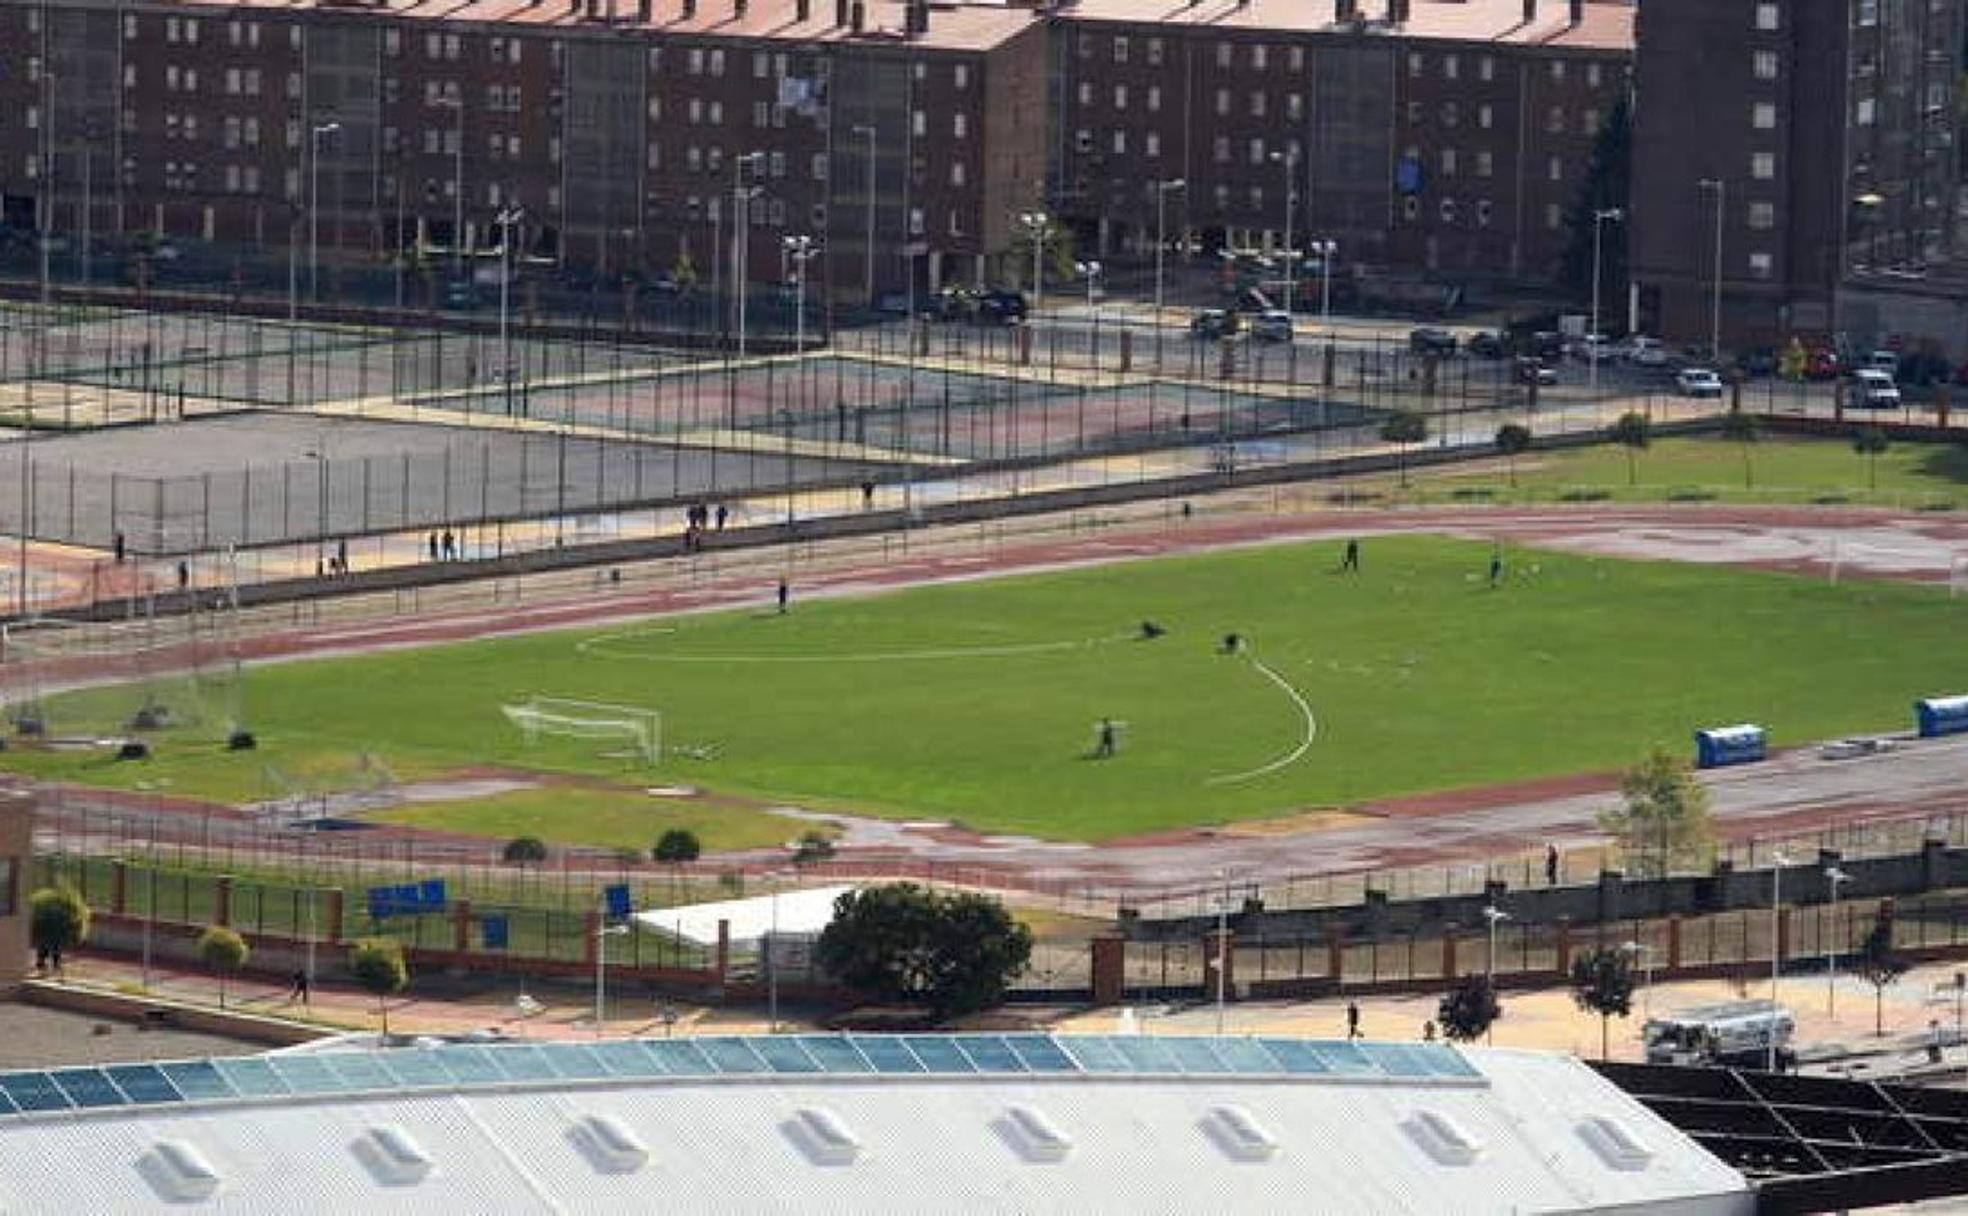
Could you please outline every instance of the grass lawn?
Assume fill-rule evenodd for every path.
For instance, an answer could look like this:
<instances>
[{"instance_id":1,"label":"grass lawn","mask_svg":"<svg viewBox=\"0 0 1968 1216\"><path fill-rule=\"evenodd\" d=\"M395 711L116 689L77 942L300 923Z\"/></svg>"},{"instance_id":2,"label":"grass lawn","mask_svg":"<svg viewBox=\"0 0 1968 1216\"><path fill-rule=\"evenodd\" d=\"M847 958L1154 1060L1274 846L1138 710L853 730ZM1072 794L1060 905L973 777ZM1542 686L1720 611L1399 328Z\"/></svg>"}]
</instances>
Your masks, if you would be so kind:
<instances>
[{"instance_id":1,"label":"grass lawn","mask_svg":"<svg viewBox=\"0 0 1968 1216\"><path fill-rule=\"evenodd\" d=\"M1514 551L1505 587L1485 586L1486 546L1419 536L1369 542L1362 575L1334 576L1332 546L1284 546L796 604L790 616L744 611L675 618L610 631L537 635L255 669L247 676L261 751L232 756L192 730L158 737L159 759L93 769L123 784L167 770L182 793L247 784L260 765L308 755L376 753L395 772L486 763L583 773L625 783L685 782L720 794L903 817L948 816L976 828L1084 840L1543 775L1627 766L1656 743L1685 755L1694 726L1746 720L1767 724L1779 744L1906 725L1912 697L1968 688L1968 673L1949 670L1968 611L1939 589ZM634 771L597 740L551 739L527 748L498 709L533 693L661 708L667 744L715 751L667 755L659 769ZM551 793L486 812L457 807L411 810L458 829L596 840L595 814L625 816L628 842L646 848L665 809L559 805ZM1115 759L1088 759L1096 719L1123 722ZM1225 632L1241 632L1282 684L1246 659L1216 653ZM1153 642L1133 637L1150 617L1169 630ZM1316 718L1316 740L1301 752L1308 726L1298 696ZM5 766L39 762L19 749L0 754ZM133 697L99 690L77 698Z\"/></svg>"},{"instance_id":2,"label":"grass lawn","mask_svg":"<svg viewBox=\"0 0 1968 1216\"><path fill-rule=\"evenodd\" d=\"M504 839L532 835L550 843L593 845L631 850L646 856L658 838L668 829L681 828L694 832L706 852L775 847L816 829L828 833L825 825L791 819L741 805L651 797L640 789L552 786L480 799L405 805L366 818L401 825Z\"/></svg>"},{"instance_id":3,"label":"grass lawn","mask_svg":"<svg viewBox=\"0 0 1968 1216\"><path fill-rule=\"evenodd\" d=\"M1484 487L1496 501L1527 497L1545 501L1578 487L1603 487L1616 499L1659 500L1673 491L1703 490L1722 501L1806 501L1837 496L1858 504L1873 501L1935 506L1947 501L1968 509L1968 445L1896 443L1877 458L1877 489L1873 489L1867 459L1855 453L1849 440L1764 435L1747 447L1747 471L1744 444L1714 436L1662 438L1638 453L1632 468L1638 485L1629 485L1628 449L1612 444L1525 453L1518 458L1514 489L1505 464L1453 465L1410 471L1411 490L1435 497L1446 487ZM1394 491L1397 476L1372 478L1374 487Z\"/></svg>"}]
</instances>

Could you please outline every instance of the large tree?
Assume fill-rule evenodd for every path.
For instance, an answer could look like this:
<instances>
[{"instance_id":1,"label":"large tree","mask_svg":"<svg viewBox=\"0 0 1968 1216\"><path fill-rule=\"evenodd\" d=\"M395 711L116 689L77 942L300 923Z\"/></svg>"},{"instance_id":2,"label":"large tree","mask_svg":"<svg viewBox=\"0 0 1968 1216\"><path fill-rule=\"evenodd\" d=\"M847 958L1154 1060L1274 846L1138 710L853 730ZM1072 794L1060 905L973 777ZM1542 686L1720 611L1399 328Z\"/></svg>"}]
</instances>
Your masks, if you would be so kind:
<instances>
[{"instance_id":1,"label":"large tree","mask_svg":"<svg viewBox=\"0 0 1968 1216\"><path fill-rule=\"evenodd\" d=\"M1884 430L1877 425L1863 427L1854 433L1853 450L1867 460L1869 489L1877 490L1877 458L1889 449L1890 441Z\"/></svg>"},{"instance_id":2,"label":"large tree","mask_svg":"<svg viewBox=\"0 0 1968 1216\"><path fill-rule=\"evenodd\" d=\"M1625 951L1609 948L1600 948L1576 957L1571 967L1570 982L1574 1002L1580 1009L1599 1015L1602 1026L1602 1059L1609 1058L1609 1021L1612 1016L1625 1017L1630 1015L1635 982L1630 959Z\"/></svg>"},{"instance_id":3,"label":"large tree","mask_svg":"<svg viewBox=\"0 0 1968 1216\"><path fill-rule=\"evenodd\" d=\"M1023 971L1031 955L1030 929L1014 920L998 900L971 893L946 895L904 882L847 892L836 901L833 919L820 936L815 953L821 966L845 986L871 999L924 1004L942 1019L990 1007L1001 1002L1007 983Z\"/></svg>"},{"instance_id":4,"label":"large tree","mask_svg":"<svg viewBox=\"0 0 1968 1216\"><path fill-rule=\"evenodd\" d=\"M1630 108L1624 98L1619 99L1601 123L1583 180L1568 214L1568 240L1560 267L1561 281L1579 300L1589 300L1593 275L1595 211L1629 208L1631 140ZM1601 301L1616 301L1615 310L1622 309L1628 291L1627 246L1627 224L1609 222L1601 232Z\"/></svg>"},{"instance_id":5,"label":"large tree","mask_svg":"<svg viewBox=\"0 0 1968 1216\"><path fill-rule=\"evenodd\" d=\"M1637 455L1651 444L1651 425L1646 415L1636 411L1630 411L1621 415L1611 430L1611 438L1626 449L1629 468L1629 486L1637 485Z\"/></svg>"},{"instance_id":6,"label":"large tree","mask_svg":"<svg viewBox=\"0 0 1968 1216\"><path fill-rule=\"evenodd\" d=\"M1427 439L1427 420L1423 414L1410 410L1399 410L1386 417L1380 429L1380 439L1398 446L1400 485L1408 485L1407 460L1409 448Z\"/></svg>"},{"instance_id":7,"label":"large tree","mask_svg":"<svg viewBox=\"0 0 1968 1216\"><path fill-rule=\"evenodd\" d=\"M198 940L197 949L200 960L217 975L219 986L219 1003L222 1010L227 1007L228 980L245 966L250 954L250 947L239 934L226 926L214 925L207 928Z\"/></svg>"},{"instance_id":8,"label":"large tree","mask_svg":"<svg viewBox=\"0 0 1968 1216\"><path fill-rule=\"evenodd\" d=\"M1746 488L1753 488L1753 466L1751 456L1752 449L1760 434L1760 424L1756 415L1734 409L1722 417L1722 433L1739 444L1743 460Z\"/></svg>"},{"instance_id":9,"label":"large tree","mask_svg":"<svg viewBox=\"0 0 1968 1216\"><path fill-rule=\"evenodd\" d=\"M1621 803L1600 813L1600 826L1618 837L1623 863L1638 877L1664 877L1678 864L1704 864L1709 858L1714 832L1707 791L1684 765L1662 749L1656 748L1623 778Z\"/></svg>"},{"instance_id":10,"label":"large tree","mask_svg":"<svg viewBox=\"0 0 1968 1216\"><path fill-rule=\"evenodd\" d=\"M1510 485L1517 485L1515 466L1516 457L1531 446L1532 435L1528 427L1518 423L1505 423L1499 427L1495 435L1495 447L1506 458Z\"/></svg>"}]
</instances>

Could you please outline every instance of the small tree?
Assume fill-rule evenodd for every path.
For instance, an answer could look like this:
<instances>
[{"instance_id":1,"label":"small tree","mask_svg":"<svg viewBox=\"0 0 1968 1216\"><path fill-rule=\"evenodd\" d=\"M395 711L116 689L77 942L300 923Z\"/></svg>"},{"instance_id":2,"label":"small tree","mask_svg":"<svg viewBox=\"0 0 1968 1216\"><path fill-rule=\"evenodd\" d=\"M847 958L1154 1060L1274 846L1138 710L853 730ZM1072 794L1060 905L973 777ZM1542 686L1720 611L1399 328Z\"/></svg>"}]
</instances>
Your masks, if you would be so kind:
<instances>
[{"instance_id":1,"label":"small tree","mask_svg":"<svg viewBox=\"0 0 1968 1216\"><path fill-rule=\"evenodd\" d=\"M1714 832L1707 791L1680 762L1658 747L1639 765L1627 773L1622 786L1622 804L1599 813L1599 826L1618 837L1623 862L1640 877L1665 877L1677 862L1702 864L1709 858Z\"/></svg>"},{"instance_id":2,"label":"small tree","mask_svg":"<svg viewBox=\"0 0 1968 1216\"><path fill-rule=\"evenodd\" d=\"M1754 415L1733 409L1722 417L1722 434L1739 444L1743 462L1746 489L1753 487L1753 470L1751 451L1760 434L1760 422Z\"/></svg>"},{"instance_id":3,"label":"small tree","mask_svg":"<svg viewBox=\"0 0 1968 1216\"><path fill-rule=\"evenodd\" d=\"M792 861L797 865L807 865L831 859L835 852L835 847L831 838L816 829L803 834L794 844Z\"/></svg>"},{"instance_id":4,"label":"small tree","mask_svg":"<svg viewBox=\"0 0 1968 1216\"><path fill-rule=\"evenodd\" d=\"M873 999L926 1004L938 1017L948 1018L1001 1003L1006 985L1025 969L1031 953L1031 930L1013 919L997 899L970 893L943 895L914 884L902 883L850 891L837 899L833 918L816 943L816 957L826 971L848 988Z\"/></svg>"},{"instance_id":5,"label":"small tree","mask_svg":"<svg viewBox=\"0 0 1968 1216\"><path fill-rule=\"evenodd\" d=\"M37 890L30 895L30 940L36 955L36 967L41 970L51 966L58 972L62 969L64 953L85 941L90 931L91 913L87 903L73 887L62 881L53 887Z\"/></svg>"},{"instance_id":6,"label":"small tree","mask_svg":"<svg viewBox=\"0 0 1968 1216\"><path fill-rule=\"evenodd\" d=\"M1495 437L1495 447L1506 459L1510 484L1514 487L1517 483L1515 471L1515 458L1531 446L1532 436L1528 427L1517 423L1506 423L1498 428Z\"/></svg>"},{"instance_id":7,"label":"small tree","mask_svg":"<svg viewBox=\"0 0 1968 1216\"><path fill-rule=\"evenodd\" d=\"M1621 415L1612 428L1611 436L1615 442L1626 448L1629 467L1629 486L1637 485L1637 457L1639 452L1649 446L1651 441L1651 425L1646 415L1636 411L1630 411Z\"/></svg>"},{"instance_id":8,"label":"small tree","mask_svg":"<svg viewBox=\"0 0 1968 1216\"><path fill-rule=\"evenodd\" d=\"M1411 447L1424 441L1427 436L1427 424L1425 416L1418 412L1409 410L1399 410L1390 415L1383 423L1380 429L1380 438L1386 442L1398 445L1400 485L1408 485L1407 468L1407 455Z\"/></svg>"},{"instance_id":9,"label":"small tree","mask_svg":"<svg viewBox=\"0 0 1968 1216\"><path fill-rule=\"evenodd\" d=\"M244 967L250 954L250 949L246 941L236 932L226 926L214 925L206 929L197 941L197 952L204 965L214 972L219 981L219 1003L222 1010L227 1007L228 981Z\"/></svg>"},{"instance_id":10,"label":"small tree","mask_svg":"<svg viewBox=\"0 0 1968 1216\"><path fill-rule=\"evenodd\" d=\"M1597 1014L1602 1022L1602 1059L1609 1059L1609 1021L1612 1016L1629 1017L1635 983L1630 959L1624 951L1600 947L1573 960L1570 977L1573 1001L1579 1009Z\"/></svg>"},{"instance_id":11,"label":"small tree","mask_svg":"<svg viewBox=\"0 0 1968 1216\"><path fill-rule=\"evenodd\" d=\"M701 853L701 844L696 835L687 829L673 828L665 831L658 840L652 850L652 858L658 862L678 866L696 861Z\"/></svg>"},{"instance_id":12,"label":"small tree","mask_svg":"<svg viewBox=\"0 0 1968 1216\"><path fill-rule=\"evenodd\" d=\"M405 989L410 978L400 942L390 938L371 938L357 941L351 949L350 968L360 987L377 997L383 1036L389 1035L386 998Z\"/></svg>"},{"instance_id":13,"label":"small tree","mask_svg":"<svg viewBox=\"0 0 1968 1216\"><path fill-rule=\"evenodd\" d=\"M1501 1005L1490 977L1484 974L1469 974L1464 976L1439 1000L1437 1020L1445 1037L1455 1042L1473 1042L1483 1038L1502 1015Z\"/></svg>"},{"instance_id":14,"label":"small tree","mask_svg":"<svg viewBox=\"0 0 1968 1216\"><path fill-rule=\"evenodd\" d=\"M1890 448L1890 442L1885 432L1879 426L1867 426L1854 433L1853 450L1867 459L1869 489L1877 490L1877 458Z\"/></svg>"},{"instance_id":15,"label":"small tree","mask_svg":"<svg viewBox=\"0 0 1968 1216\"><path fill-rule=\"evenodd\" d=\"M542 862L548 858L548 849L544 841L535 836L521 836L508 841L502 851L503 861L523 865Z\"/></svg>"},{"instance_id":16,"label":"small tree","mask_svg":"<svg viewBox=\"0 0 1968 1216\"><path fill-rule=\"evenodd\" d=\"M1875 1034L1883 1037L1883 995L1886 988L1898 982L1909 968L1908 962L1894 948L1891 917L1883 915L1876 920L1872 929L1862 943L1857 958L1857 971L1875 990Z\"/></svg>"}]
</instances>

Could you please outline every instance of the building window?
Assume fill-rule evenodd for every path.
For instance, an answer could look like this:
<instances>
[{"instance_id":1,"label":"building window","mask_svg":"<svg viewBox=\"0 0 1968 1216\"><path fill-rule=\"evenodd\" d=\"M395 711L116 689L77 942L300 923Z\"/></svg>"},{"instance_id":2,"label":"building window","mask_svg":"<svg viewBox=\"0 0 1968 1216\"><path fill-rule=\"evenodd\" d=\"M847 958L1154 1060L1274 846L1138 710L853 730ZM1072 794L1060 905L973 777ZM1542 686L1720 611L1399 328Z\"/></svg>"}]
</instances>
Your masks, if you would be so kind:
<instances>
[{"instance_id":1,"label":"building window","mask_svg":"<svg viewBox=\"0 0 1968 1216\"><path fill-rule=\"evenodd\" d=\"M1250 95L1250 115L1255 118L1261 118L1265 116L1266 110L1266 94L1261 91L1253 91Z\"/></svg>"},{"instance_id":2,"label":"building window","mask_svg":"<svg viewBox=\"0 0 1968 1216\"><path fill-rule=\"evenodd\" d=\"M1113 91L1113 106L1118 111L1123 111L1127 109L1128 97L1128 90L1126 84L1115 84Z\"/></svg>"},{"instance_id":3,"label":"building window","mask_svg":"<svg viewBox=\"0 0 1968 1216\"><path fill-rule=\"evenodd\" d=\"M1078 129L1075 134L1075 145L1076 151L1083 154L1092 152L1093 147L1093 137L1091 131L1087 129Z\"/></svg>"},{"instance_id":4,"label":"building window","mask_svg":"<svg viewBox=\"0 0 1968 1216\"><path fill-rule=\"evenodd\" d=\"M1117 35L1113 37L1112 48L1113 62L1117 64L1127 64L1129 55L1129 38L1124 35Z\"/></svg>"},{"instance_id":5,"label":"building window","mask_svg":"<svg viewBox=\"0 0 1968 1216\"><path fill-rule=\"evenodd\" d=\"M1145 100L1147 110L1152 113L1159 112L1161 105L1161 88L1157 85L1152 85L1147 88Z\"/></svg>"},{"instance_id":6,"label":"building window","mask_svg":"<svg viewBox=\"0 0 1968 1216\"><path fill-rule=\"evenodd\" d=\"M1476 218L1478 226L1485 228L1490 226L1493 213L1493 203L1488 199L1478 201L1476 208Z\"/></svg>"},{"instance_id":7,"label":"building window","mask_svg":"<svg viewBox=\"0 0 1968 1216\"><path fill-rule=\"evenodd\" d=\"M1778 75L1778 57L1776 52L1771 50L1758 50L1753 53L1752 66L1754 78L1761 80L1775 80Z\"/></svg>"},{"instance_id":8,"label":"building window","mask_svg":"<svg viewBox=\"0 0 1968 1216\"><path fill-rule=\"evenodd\" d=\"M1458 210L1455 200L1445 198L1439 202L1438 211L1441 221L1448 224L1452 224L1456 221Z\"/></svg>"},{"instance_id":9,"label":"building window","mask_svg":"<svg viewBox=\"0 0 1968 1216\"><path fill-rule=\"evenodd\" d=\"M950 167L950 182L953 187L963 187L965 183L965 165L961 162L953 162Z\"/></svg>"},{"instance_id":10,"label":"building window","mask_svg":"<svg viewBox=\"0 0 1968 1216\"><path fill-rule=\"evenodd\" d=\"M1448 177L1456 176L1457 168L1457 150L1453 148L1443 148L1440 153L1440 171L1443 176Z\"/></svg>"},{"instance_id":11,"label":"building window","mask_svg":"<svg viewBox=\"0 0 1968 1216\"><path fill-rule=\"evenodd\" d=\"M1865 97L1857 99L1855 109L1855 124L1861 126L1873 126L1876 120L1877 102L1875 98Z\"/></svg>"},{"instance_id":12,"label":"building window","mask_svg":"<svg viewBox=\"0 0 1968 1216\"><path fill-rule=\"evenodd\" d=\"M1475 173L1480 178L1488 178L1492 176L1493 170L1493 154L1486 150L1479 150L1475 155Z\"/></svg>"},{"instance_id":13,"label":"building window","mask_svg":"<svg viewBox=\"0 0 1968 1216\"><path fill-rule=\"evenodd\" d=\"M1077 94L1078 104L1084 107L1092 105L1094 85L1090 82L1082 80L1077 87Z\"/></svg>"},{"instance_id":14,"label":"building window","mask_svg":"<svg viewBox=\"0 0 1968 1216\"><path fill-rule=\"evenodd\" d=\"M1160 66L1163 61L1163 42L1161 38L1156 37L1147 39L1146 50L1147 63L1151 66Z\"/></svg>"},{"instance_id":15,"label":"building window","mask_svg":"<svg viewBox=\"0 0 1968 1216\"><path fill-rule=\"evenodd\" d=\"M1747 211L1747 223L1749 228L1756 230L1769 230L1775 226L1775 211L1774 204L1769 202L1751 202Z\"/></svg>"},{"instance_id":16,"label":"building window","mask_svg":"<svg viewBox=\"0 0 1968 1216\"><path fill-rule=\"evenodd\" d=\"M1443 58L1442 65L1444 79L1455 80L1459 78L1459 56L1455 54L1446 54Z\"/></svg>"},{"instance_id":17,"label":"building window","mask_svg":"<svg viewBox=\"0 0 1968 1216\"><path fill-rule=\"evenodd\" d=\"M1264 192L1262 187L1254 186L1248 190L1248 208L1254 212L1262 212L1264 208Z\"/></svg>"},{"instance_id":18,"label":"building window","mask_svg":"<svg viewBox=\"0 0 1968 1216\"><path fill-rule=\"evenodd\" d=\"M1228 136L1216 136L1213 142L1213 158L1215 162L1221 164L1230 162L1230 141Z\"/></svg>"},{"instance_id":19,"label":"building window","mask_svg":"<svg viewBox=\"0 0 1968 1216\"><path fill-rule=\"evenodd\" d=\"M1758 279L1767 279L1771 277L1773 268L1773 256L1769 252L1761 251L1751 251L1748 256L1748 271L1751 278Z\"/></svg>"},{"instance_id":20,"label":"building window","mask_svg":"<svg viewBox=\"0 0 1968 1216\"><path fill-rule=\"evenodd\" d=\"M1547 113L1545 126L1547 131L1554 134L1562 133L1565 128L1565 115L1562 106L1551 106Z\"/></svg>"},{"instance_id":21,"label":"building window","mask_svg":"<svg viewBox=\"0 0 1968 1216\"><path fill-rule=\"evenodd\" d=\"M1408 69L1408 75L1412 78L1419 78L1423 73L1425 64L1423 55L1417 52L1411 52L1408 57L1407 65Z\"/></svg>"},{"instance_id":22,"label":"building window","mask_svg":"<svg viewBox=\"0 0 1968 1216\"><path fill-rule=\"evenodd\" d=\"M968 88L969 80L969 67L965 64L955 64L953 68L953 84L956 89L963 90Z\"/></svg>"},{"instance_id":23,"label":"building window","mask_svg":"<svg viewBox=\"0 0 1968 1216\"><path fill-rule=\"evenodd\" d=\"M1160 150L1159 134L1151 131L1144 135L1144 154L1151 158L1159 158Z\"/></svg>"},{"instance_id":24,"label":"building window","mask_svg":"<svg viewBox=\"0 0 1968 1216\"><path fill-rule=\"evenodd\" d=\"M1547 176L1549 181L1558 182L1563 180L1564 159L1557 155L1548 156L1547 167Z\"/></svg>"},{"instance_id":25,"label":"building window","mask_svg":"<svg viewBox=\"0 0 1968 1216\"><path fill-rule=\"evenodd\" d=\"M1774 103L1768 102L1755 102L1752 107L1752 126L1759 130L1770 130L1776 127L1776 107Z\"/></svg>"},{"instance_id":26,"label":"building window","mask_svg":"<svg viewBox=\"0 0 1968 1216\"><path fill-rule=\"evenodd\" d=\"M1545 226L1548 230L1555 231L1559 230L1562 224L1563 211L1560 205L1556 203L1548 203L1545 207L1544 216Z\"/></svg>"},{"instance_id":27,"label":"building window","mask_svg":"<svg viewBox=\"0 0 1968 1216\"><path fill-rule=\"evenodd\" d=\"M1494 80L1494 59L1489 56L1481 56L1478 61L1478 76L1481 81L1488 82Z\"/></svg>"},{"instance_id":28,"label":"building window","mask_svg":"<svg viewBox=\"0 0 1968 1216\"><path fill-rule=\"evenodd\" d=\"M1439 115L1440 125L1446 128L1453 128L1459 125L1460 112L1458 104L1453 101L1446 101L1441 104Z\"/></svg>"},{"instance_id":29,"label":"building window","mask_svg":"<svg viewBox=\"0 0 1968 1216\"><path fill-rule=\"evenodd\" d=\"M1265 141L1260 137L1249 139L1248 147L1249 162L1253 165L1262 165L1265 161Z\"/></svg>"},{"instance_id":30,"label":"building window","mask_svg":"<svg viewBox=\"0 0 1968 1216\"><path fill-rule=\"evenodd\" d=\"M1233 45L1227 42L1219 42L1216 46L1216 64L1218 68L1227 70L1233 66Z\"/></svg>"},{"instance_id":31,"label":"building window","mask_svg":"<svg viewBox=\"0 0 1968 1216\"><path fill-rule=\"evenodd\" d=\"M1219 88L1215 94L1215 111L1218 116L1228 116L1231 108L1231 94L1229 89Z\"/></svg>"},{"instance_id":32,"label":"building window","mask_svg":"<svg viewBox=\"0 0 1968 1216\"><path fill-rule=\"evenodd\" d=\"M1402 202L1403 218L1410 221L1417 220L1419 213L1419 201L1416 196L1408 195L1403 198Z\"/></svg>"},{"instance_id":33,"label":"building window","mask_svg":"<svg viewBox=\"0 0 1968 1216\"><path fill-rule=\"evenodd\" d=\"M967 115L961 112L953 114L953 136L958 139L963 139L967 137Z\"/></svg>"},{"instance_id":34,"label":"building window","mask_svg":"<svg viewBox=\"0 0 1968 1216\"><path fill-rule=\"evenodd\" d=\"M810 171L810 177L815 181L825 181L828 177L828 161L825 153L816 153L811 156Z\"/></svg>"},{"instance_id":35,"label":"building window","mask_svg":"<svg viewBox=\"0 0 1968 1216\"><path fill-rule=\"evenodd\" d=\"M1603 74L1601 65L1595 62L1587 65L1586 72L1586 82L1588 87L1596 89L1602 85Z\"/></svg>"},{"instance_id":36,"label":"building window","mask_svg":"<svg viewBox=\"0 0 1968 1216\"><path fill-rule=\"evenodd\" d=\"M1554 83L1563 83L1566 78L1567 70L1565 61L1561 59L1550 61L1549 68L1549 78Z\"/></svg>"},{"instance_id":37,"label":"building window","mask_svg":"<svg viewBox=\"0 0 1968 1216\"><path fill-rule=\"evenodd\" d=\"M1125 155L1127 151L1126 129L1116 128L1111 133L1111 150L1114 155L1119 156Z\"/></svg>"},{"instance_id":38,"label":"building window","mask_svg":"<svg viewBox=\"0 0 1968 1216\"><path fill-rule=\"evenodd\" d=\"M1769 0L1756 4L1755 17L1755 28L1760 31L1777 31L1780 25L1778 4Z\"/></svg>"},{"instance_id":39,"label":"building window","mask_svg":"<svg viewBox=\"0 0 1968 1216\"><path fill-rule=\"evenodd\" d=\"M1756 152L1751 154L1751 177L1760 180L1769 180L1775 178L1775 154L1771 152Z\"/></svg>"},{"instance_id":40,"label":"building window","mask_svg":"<svg viewBox=\"0 0 1968 1216\"><path fill-rule=\"evenodd\" d=\"M1298 93L1289 93L1287 97L1287 117L1295 122L1303 118L1303 95Z\"/></svg>"},{"instance_id":41,"label":"building window","mask_svg":"<svg viewBox=\"0 0 1968 1216\"><path fill-rule=\"evenodd\" d=\"M1255 70L1265 70L1268 66L1268 47L1264 44L1256 44L1251 47L1251 67Z\"/></svg>"},{"instance_id":42,"label":"building window","mask_svg":"<svg viewBox=\"0 0 1968 1216\"><path fill-rule=\"evenodd\" d=\"M1295 73L1304 71L1304 47L1295 45L1289 48L1288 57L1288 69Z\"/></svg>"},{"instance_id":43,"label":"building window","mask_svg":"<svg viewBox=\"0 0 1968 1216\"><path fill-rule=\"evenodd\" d=\"M1422 119L1422 103L1418 101L1409 101L1407 105L1406 117L1409 125L1419 125Z\"/></svg>"},{"instance_id":44,"label":"building window","mask_svg":"<svg viewBox=\"0 0 1968 1216\"><path fill-rule=\"evenodd\" d=\"M1492 128L1494 120L1493 106L1487 103L1479 105L1477 112L1477 120L1479 128L1487 130Z\"/></svg>"}]
</instances>

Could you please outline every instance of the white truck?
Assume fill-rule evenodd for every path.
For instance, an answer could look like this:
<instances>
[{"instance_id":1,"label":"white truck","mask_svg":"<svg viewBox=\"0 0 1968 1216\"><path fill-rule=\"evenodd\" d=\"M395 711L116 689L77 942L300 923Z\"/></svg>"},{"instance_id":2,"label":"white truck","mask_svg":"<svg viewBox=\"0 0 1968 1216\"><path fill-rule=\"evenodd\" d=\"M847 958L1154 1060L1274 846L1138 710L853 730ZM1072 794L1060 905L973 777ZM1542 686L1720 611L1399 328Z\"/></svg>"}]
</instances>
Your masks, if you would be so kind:
<instances>
[{"instance_id":1,"label":"white truck","mask_svg":"<svg viewBox=\"0 0 1968 1216\"><path fill-rule=\"evenodd\" d=\"M1773 1043L1780 1063L1788 1059L1796 1023L1788 1008L1768 1000L1746 1000L1692 1008L1648 1020L1642 1027L1646 1061L1653 1064L1766 1066Z\"/></svg>"}]
</instances>

